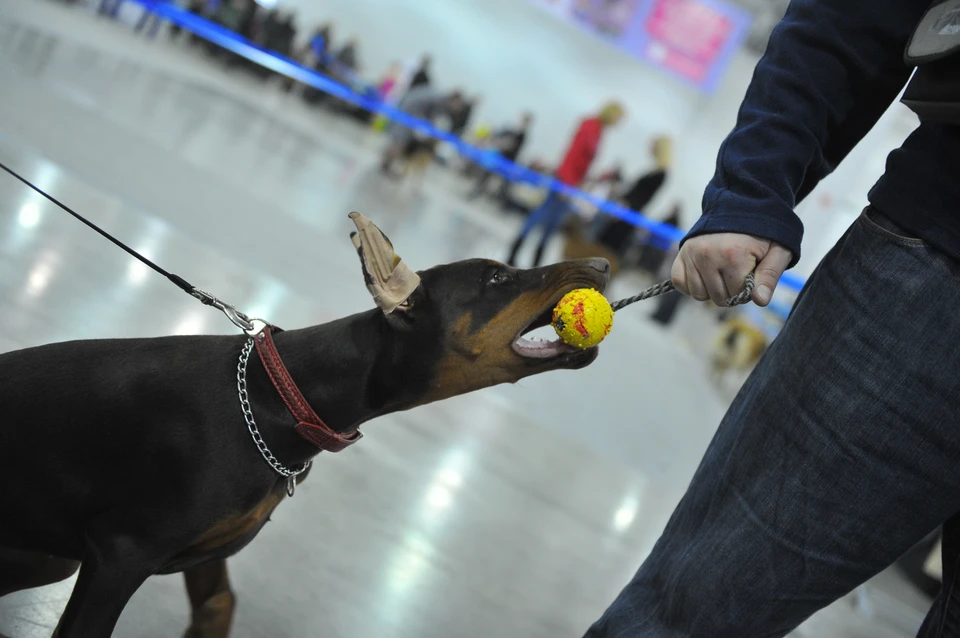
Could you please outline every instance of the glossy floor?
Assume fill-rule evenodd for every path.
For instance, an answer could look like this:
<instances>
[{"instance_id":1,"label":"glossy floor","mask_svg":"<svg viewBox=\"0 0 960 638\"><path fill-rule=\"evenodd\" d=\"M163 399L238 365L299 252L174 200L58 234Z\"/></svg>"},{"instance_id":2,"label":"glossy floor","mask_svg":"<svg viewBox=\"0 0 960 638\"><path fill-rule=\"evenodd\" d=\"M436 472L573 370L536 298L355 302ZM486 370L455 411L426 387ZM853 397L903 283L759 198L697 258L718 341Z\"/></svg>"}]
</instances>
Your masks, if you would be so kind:
<instances>
[{"instance_id":1,"label":"glossy floor","mask_svg":"<svg viewBox=\"0 0 960 638\"><path fill-rule=\"evenodd\" d=\"M280 508L263 535L230 563L239 599L235 636L449 637L494 636L555 638L580 635L623 585L655 541L719 420L726 401L708 382L694 344L710 325L705 314L689 310L672 330L656 328L639 308L621 316L598 362L585 372L551 374L385 418L369 425L364 443L341 455L324 457L295 499ZM348 235L347 211L359 209L377 222L416 268L473 256L501 258L519 220L462 198L469 185L441 170L431 170L420 184L383 182L374 168L382 139L341 118L305 108L298 98L238 74L228 74L185 47L139 39L123 26L95 20L83 10L21 0L0 0L0 159L173 271L249 311L289 327L313 324L370 306ZM0 351L62 339L228 332L225 318L182 293L10 178L0 178ZM890 572L856 595L815 616L797 635L893 637L910 636L924 602ZM137 593L121 619L117 636L177 636L185 625L187 609L181 580L175 576L151 578ZM49 635L71 589L68 582L0 600L0 632L20 638ZM638 284L627 279L616 286L626 293Z\"/></svg>"}]
</instances>

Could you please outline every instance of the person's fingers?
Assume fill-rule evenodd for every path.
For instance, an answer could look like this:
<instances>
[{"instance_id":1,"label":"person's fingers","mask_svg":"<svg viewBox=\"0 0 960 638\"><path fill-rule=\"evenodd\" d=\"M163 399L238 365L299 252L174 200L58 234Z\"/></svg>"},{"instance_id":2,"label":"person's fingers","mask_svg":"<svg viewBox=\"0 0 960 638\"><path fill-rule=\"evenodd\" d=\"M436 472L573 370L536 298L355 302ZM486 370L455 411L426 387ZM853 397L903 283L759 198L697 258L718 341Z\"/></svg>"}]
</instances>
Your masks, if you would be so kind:
<instances>
[{"instance_id":1,"label":"person's fingers","mask_svg":"<svg viewBox=\"0 0 960 638\"><path fill-rule=\"evenodd\" d=\"M685 295L689 295L689 290L687 286L686 268L685 263L682 257L682 252L675 257L671 270L671 280L676 290Z\"/></svg>"},{"instance_id":2,"label":"person's fingers","mask_svg":"<svg viewBox=\"0 0 960 638\"><path fill-rule=\"evenodd\" d=\"M704 269L700 274L701 279L703 282L705 298L700 301L705 301L708 299L718 306L725 306L730 295L727 294L727 288L723 281L723 277L720 276L720 272L716 270L708 270Z\"/></svg>"},{"instance_id":3,"label":"person's fingers","mask_svg":"<svg viewBox=\"0 0 960 638\"><path fill-rule=\"evenodd\" d=\"M779 280L785 270L789 265L792 258L792 252L776 243L771 243L770 249L757 266L755 272L756 287L753 296L754 302L760 306L766 306L770 301Z\"/></svg>"},{"instance_id":4,"label":"person's fingers","mask_svg":"<svg viewBox=\"0 0 960 638\"><path fill-rule=\"evenodd\" d=\"M705 291L711 301L719 307L724 307L731 294L730 290L737 290L738 286L729 286L725 278L725 271L738 269L738 264L740 260L735 258L737 253L742 252L736 244L741 240L741 236L718 234L705 239L691 246L690 257L705 286Z\"/></svg>"},{"instance_id":5,"label":"person's fingers","mask_svg":"<svg viewBox=\"0 0 960 638\"><path fill-rule=\"evenodd\" d=\"M701 273L697 268L695 264L691 260L686 262L686 281L690 296L697 301L705 301L709 299L710 295L705 282Z\"/></svg>"},{"instance_id":6,"label":"person's fingers","mask_svg":"<svg viewBox=\"0 0 960 638\"><path fill-rule=\"evenodd\" d=\"M721 271L722 278L726 288L727 293L726 300L737 295L744 290L747 274L753 270L757 261L751 260L752 263L744 263L730 266Z\"/></svg>"},{"instance_id":7,"label":"person's fingers","mask_svg":"<svg viewBox=\"0 0 960 638\"><path fill-rule=\"evenodd\" d=\"M729 299L731 295L722 272L714 268L710 269L704 269L702 276L705 283L710 300L716 305L720 307L725 307L727 299Z\"/></svg>"},{"instance_id":8,"label":"person's fingers","mask_svg":"<svg viewBox=\"0 0 960 638\"><path fill-rule=\"evenodd\" d=\"M676 289L683 294L690 296L699 301L703 301L709 298L704 283L700 274L697 270L689 256L685 251L681 250L674 262L671 274L671 278Z\"/></svg>"}]
</instances>

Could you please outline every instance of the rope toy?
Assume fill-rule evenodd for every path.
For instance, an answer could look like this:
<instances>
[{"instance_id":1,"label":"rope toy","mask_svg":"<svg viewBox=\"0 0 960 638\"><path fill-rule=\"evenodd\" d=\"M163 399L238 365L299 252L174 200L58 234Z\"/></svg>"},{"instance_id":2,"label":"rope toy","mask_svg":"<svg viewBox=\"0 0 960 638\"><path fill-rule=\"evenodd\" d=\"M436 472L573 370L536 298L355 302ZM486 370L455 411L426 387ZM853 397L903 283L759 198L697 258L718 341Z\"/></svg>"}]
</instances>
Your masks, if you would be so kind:
<instances>
[{"instance_id":1,"label":"rope toy","mask_svg":"<svg viewBox=\"0 0 960 638\"><path fill-rule=\"evenodd\" d=\"M671 281L667 280L651 287L634 296L611 303L599 292L591 288L576 289L566 294L554 308L552 326L563 343L582 349L594 347L604 340L611 331L615 312L631 304L673 291L675 287ZM731 307L746 303L751 299L755 286L755 277L752 271L746 276L744 290L726 301L726 306Z\"/></svg>"}]
</instances>

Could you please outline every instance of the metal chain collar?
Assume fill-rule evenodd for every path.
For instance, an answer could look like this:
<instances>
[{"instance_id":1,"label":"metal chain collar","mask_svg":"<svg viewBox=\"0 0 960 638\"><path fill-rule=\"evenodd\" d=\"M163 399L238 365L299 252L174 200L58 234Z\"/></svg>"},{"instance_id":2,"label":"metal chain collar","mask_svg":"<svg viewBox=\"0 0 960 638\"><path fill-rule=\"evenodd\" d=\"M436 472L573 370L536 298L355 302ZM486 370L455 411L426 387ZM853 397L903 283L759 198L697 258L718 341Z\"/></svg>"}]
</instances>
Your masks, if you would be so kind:
<instances>
[{"instance_id":1,"label":"metal chain collar","mask_svg":"<svg viewBox=\"0 0 960 638\"><path fill-rule=\"evenodd\" d=\"M286 487L288 495L293 497L296 485L296 477L306 471L310 465L311 461L301 464L297 469L289 469L278 460L269 449L262 437L257 427L249 400L247 391L246 376L248 360L255 343L253 337L247 340L240 354L238 366L237 383L238 393L241 407L248 429L253 440L264 459L271 467L276 472L287 479Z\"/></svg>"}]
</instances>

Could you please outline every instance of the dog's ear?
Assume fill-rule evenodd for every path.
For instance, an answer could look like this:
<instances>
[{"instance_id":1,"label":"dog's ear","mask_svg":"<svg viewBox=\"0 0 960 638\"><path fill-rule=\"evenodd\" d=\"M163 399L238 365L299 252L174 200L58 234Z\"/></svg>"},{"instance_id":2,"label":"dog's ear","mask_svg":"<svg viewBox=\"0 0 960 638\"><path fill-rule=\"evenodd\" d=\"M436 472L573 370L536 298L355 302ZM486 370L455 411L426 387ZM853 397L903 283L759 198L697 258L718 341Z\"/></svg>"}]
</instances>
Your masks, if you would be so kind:
<instances>
[{"instance_id":1,"label":"dog's ear","mask_svg":"<svg viewBox=\"0 0 960 638\"><path fill-rule=\"evenodd\" d=\"M358 231L351 233L351 238L360 258L366 285L378 306L385 313L389 315L396 310L409 310L413 300L413 293L420 287L420 277L394 252L393 245L380 229L360 213L352 212L349 216L356 226Z\"/></svg>"}]
</instances>

